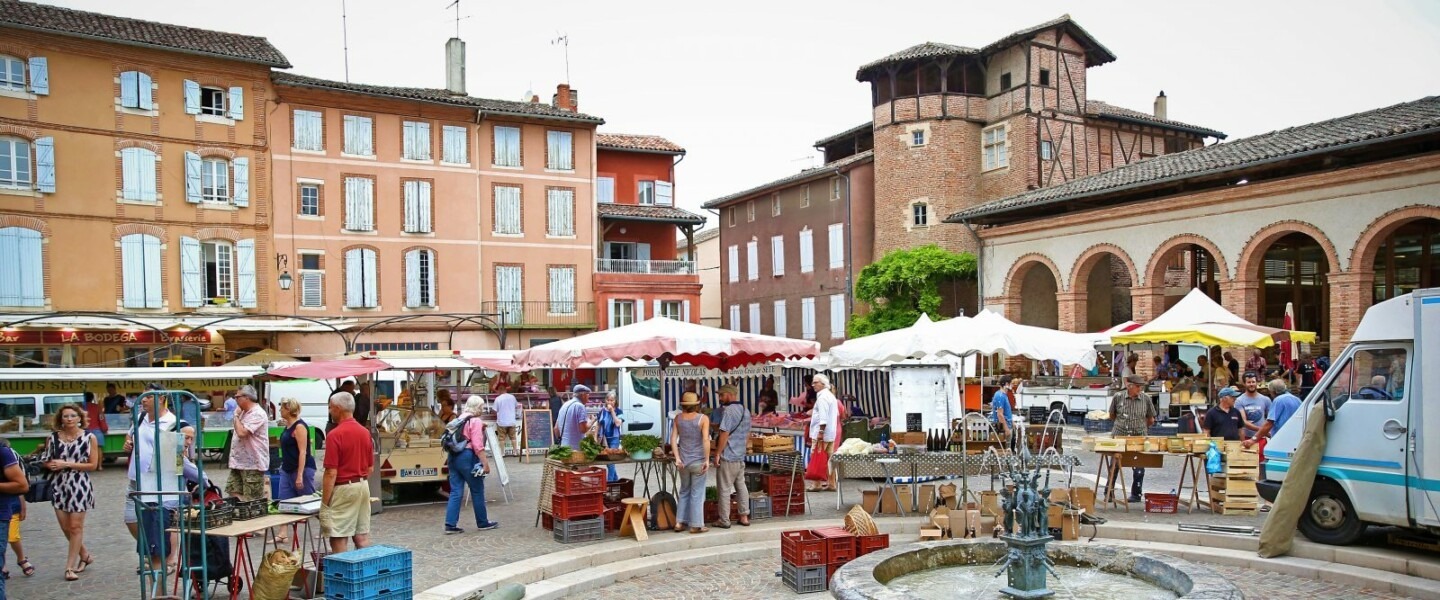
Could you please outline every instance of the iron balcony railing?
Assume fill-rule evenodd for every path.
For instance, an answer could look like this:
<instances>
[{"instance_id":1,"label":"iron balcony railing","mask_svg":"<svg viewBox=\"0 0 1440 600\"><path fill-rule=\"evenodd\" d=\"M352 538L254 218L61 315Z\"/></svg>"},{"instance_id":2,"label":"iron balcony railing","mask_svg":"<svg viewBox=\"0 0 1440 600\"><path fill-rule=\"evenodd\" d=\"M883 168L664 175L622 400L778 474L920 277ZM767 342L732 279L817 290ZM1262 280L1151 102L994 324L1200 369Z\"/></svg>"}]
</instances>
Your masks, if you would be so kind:
<instances>
[{"instance_id":1,"label":"iron balcony railing","mask_svg":"<svg viewBox=\"0 0 1440 600\"><path fill-rule=\"evenodd\" d=\"M502 314L506 328L557 329L593 329L596 325L595 302L558 301L482 301L482 312Z\"/></svg>"},{"instance_id":2,"label":"iron balcony railing","mask_svg":"<svg viewBox=\"0 0 1440 600\"><path fill-rule=\"evenodd\" d=\"M596 258L595 270L599 273L647 274L678 275L696 275L695 263L689 261L673 260L644 260Z\"/></svg>"}]
</instances>

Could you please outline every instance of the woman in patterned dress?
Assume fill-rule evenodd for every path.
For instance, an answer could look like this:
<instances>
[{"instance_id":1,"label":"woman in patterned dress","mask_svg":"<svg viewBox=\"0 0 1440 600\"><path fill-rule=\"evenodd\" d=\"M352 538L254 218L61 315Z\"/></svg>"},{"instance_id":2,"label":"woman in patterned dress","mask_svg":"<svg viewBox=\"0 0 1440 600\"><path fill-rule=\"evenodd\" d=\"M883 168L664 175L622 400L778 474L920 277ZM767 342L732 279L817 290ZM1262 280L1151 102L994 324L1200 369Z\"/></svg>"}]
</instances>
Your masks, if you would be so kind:
<instances>
[{"instance_id":1,"label":"woman in patterned dress","mask_svg":"<svg viewBox=\"0 0 1440 600\"><path fill-rule=\"evenodd\" d=\"M97 440L86 430L85 413L76 405L65 405L60 408L55 417L54 431L46 443L45 453L49 459L45 464L51 473L53 494L52 501L60 527L68 541L68 553L64 579L74 581L95 560L83 543L85 513L95 507L94 491L89 473L98 469L102 456Z\"/></svg>"}]
</instances>

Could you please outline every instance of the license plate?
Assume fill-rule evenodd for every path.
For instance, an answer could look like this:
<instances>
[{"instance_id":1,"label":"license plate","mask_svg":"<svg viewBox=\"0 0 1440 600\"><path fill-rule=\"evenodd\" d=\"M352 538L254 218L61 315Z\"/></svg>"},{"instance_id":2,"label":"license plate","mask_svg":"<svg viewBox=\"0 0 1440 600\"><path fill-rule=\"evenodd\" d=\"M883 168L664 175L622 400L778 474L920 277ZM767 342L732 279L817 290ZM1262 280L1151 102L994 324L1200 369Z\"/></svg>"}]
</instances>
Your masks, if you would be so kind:
<instances>
[{"instance_id":1,"label":"license plate","mask_svg":"<svg viewBox=\"0 0 1440 600\"><path fill-rule=\"evenodd\" d=\"M399 478L424 477L433 477L438 476L439 472L438 468L425 468L403 469L403 468L399 470Z\"/></svg>"}]
</instances>

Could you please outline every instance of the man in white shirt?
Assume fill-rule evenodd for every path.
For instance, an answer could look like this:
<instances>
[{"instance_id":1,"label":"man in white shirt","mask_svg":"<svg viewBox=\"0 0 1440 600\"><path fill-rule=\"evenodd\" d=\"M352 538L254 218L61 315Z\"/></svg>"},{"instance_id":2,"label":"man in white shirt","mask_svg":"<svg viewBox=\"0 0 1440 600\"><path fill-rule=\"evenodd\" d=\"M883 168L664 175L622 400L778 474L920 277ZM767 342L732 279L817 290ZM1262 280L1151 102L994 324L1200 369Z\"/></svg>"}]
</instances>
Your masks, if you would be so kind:
<instances>
[{"instance_id":1,"label":"man in white shirt","mask_svg":"<svg viewBox=\"0 0 1440 600\"><path fill-rule=\"evenodd\" d=\"M516 434L519 426L518 413L518 402L515 396L509 392L507 388L503 387L499 390L500 394L495 399L494 404L496 412L496 423L498 430L498 435L502 451L507 451L506 448L516 448Z\"/></svg>"},{"instance_id":2,"label":"man in white shirt","mask_svg":"<svg viewBox=\"0 0 1440 600\"><path fill-rule=\"evenodd\" d=\"M827 456L833 453L839 427L839 414L838 401L830 387L828 377L822 374L815 374L812 380L812 386L817 393L816 400L812 409L809 434L812 452L824 452ZM834 489L833 473L830 473L827 465L827 479L821 482L818 491L830 491Z\"/></svg>"}]
</instances>

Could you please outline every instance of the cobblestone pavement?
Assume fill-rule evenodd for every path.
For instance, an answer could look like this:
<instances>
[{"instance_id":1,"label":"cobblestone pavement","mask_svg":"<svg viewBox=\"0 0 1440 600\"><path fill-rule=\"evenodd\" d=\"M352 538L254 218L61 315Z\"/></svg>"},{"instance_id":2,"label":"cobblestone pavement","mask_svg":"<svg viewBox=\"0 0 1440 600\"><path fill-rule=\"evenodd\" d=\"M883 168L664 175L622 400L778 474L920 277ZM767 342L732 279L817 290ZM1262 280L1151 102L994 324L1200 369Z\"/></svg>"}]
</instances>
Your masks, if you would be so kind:
<instances>
[{"instance_id":1,"label":"cobblestone pavement","mask_svg":"<svg viewBox=\"0 0 1440 600\"><path fill-rule=\"evenodd\" d=\"M462 511L460 525L469 531L460 535L443 536L444 505L436 503L387 508L374 518L374 541L412 549L415 559L414 588L419 591L474 572L569 548L553 541L550 532L534 526L540 464L536 462L521 464L514 458L508 458L513 502L503 503L496 477L487 478L490 517L503 523L497 531L475 532L468 507ZM121 511L125 481L123 464L94 474L99 506L88 517L86 543L98 560L75 582L63 582L64 543L49 505L31 505L29 518L21 525L26 547L39 572L31 579L21 576L12 551L7 557L12 576L9 587L10 597L25 600L67 599L79 593L99 598L129 598L138 596L138 577L133 573L137 562L132 539L122 524ZM1198 523L1259 526L1265 516L1222 516L1200 511L1193 514L1146 514L1140 506L1128 511L1102 509L1101 514L1113 520L1165 523ZM1146 480L1146 490L1170 491L1178 477L1179 465L1168 460L1165 469L1151 469ZM838 523L842 513L836 510L834 492L811 495L812 518L834 517ZM1080 451L1084 465L1076 472L1075 485L1092 484L1096 456ZM861 488L874 488L874 481L852 480L844 482L846 503L858 503ZM227 474L222 468L206 467L213 480L223 487ZM971 477L971 489L990 489L989 477ZM774 569L766 566L754 581L781 585L768 576ZM621 477L631 476L631 466L621 466Z\"/></svg>"}]
</instances>

